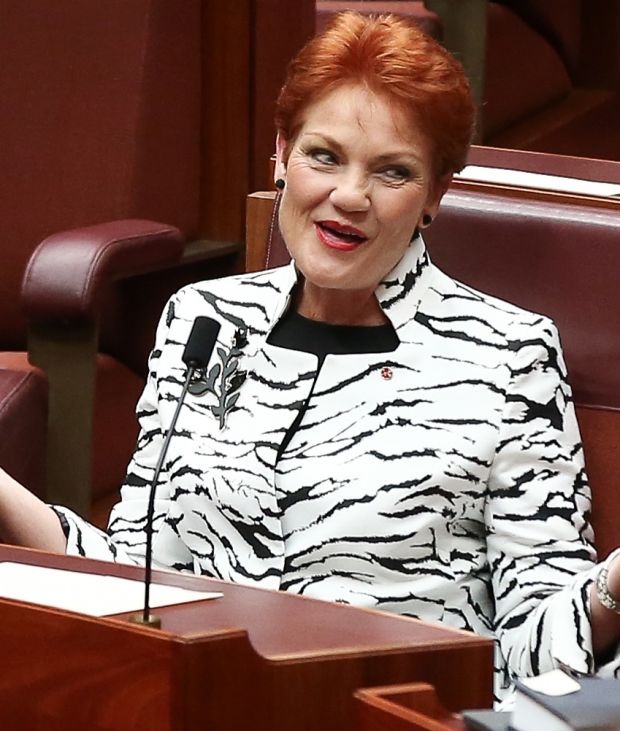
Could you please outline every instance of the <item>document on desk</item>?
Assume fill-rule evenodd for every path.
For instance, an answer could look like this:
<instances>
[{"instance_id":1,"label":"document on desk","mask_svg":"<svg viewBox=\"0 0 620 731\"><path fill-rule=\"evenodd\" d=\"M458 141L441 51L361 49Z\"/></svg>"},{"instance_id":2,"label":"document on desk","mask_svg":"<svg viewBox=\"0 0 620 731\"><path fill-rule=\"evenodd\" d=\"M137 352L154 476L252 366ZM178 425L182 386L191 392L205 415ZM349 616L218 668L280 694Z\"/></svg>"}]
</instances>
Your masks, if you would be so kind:
<instances>
[{"instance_id":1,"label":"document on desk","mask_svg":"<svg viewBox=\"0 0 620 731\"><path fill-rule=\"evenodd\" d=\"M0 597L33 603L94 616L103 616L142 610L144 601L144 585L142 581L56 569L11 562L0 562ZM159 607L217 598L222 593L191 590L169 585L152 584L150 591L150 607Z\"/></svg>"},{"instance_id":2,"label":"document on desk","mask_svg":"<svg viewBox=\"0 0 620 731\"><path fill-rule=\"evenodd\" d=\"M612 183L540 173L529 172L520 170L482 166L468 165L459 173L455 175L456 179L468 181L522 187L581 195L587 195L607 197L620 197L620 184Z\"/></svg>"}]
</instances>

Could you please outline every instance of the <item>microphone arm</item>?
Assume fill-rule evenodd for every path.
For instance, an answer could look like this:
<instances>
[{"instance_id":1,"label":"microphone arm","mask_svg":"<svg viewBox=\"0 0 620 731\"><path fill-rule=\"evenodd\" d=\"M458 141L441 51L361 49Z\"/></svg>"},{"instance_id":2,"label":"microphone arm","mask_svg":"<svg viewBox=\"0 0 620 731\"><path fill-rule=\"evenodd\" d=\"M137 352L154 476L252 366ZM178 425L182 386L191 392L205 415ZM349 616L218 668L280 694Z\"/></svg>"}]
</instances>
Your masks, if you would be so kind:
<instances>
[{"instance_id":1,"label":"microphone arm","mask_svg":"<svg viewBox=\"0 0 620 731\"><path fill-rule=\"evenodd\" d=\"M206 368L215 345L220 327L219 322L207 317L197 317L194 323L183 354L183 360L187 367L187 371L181 394L178 401L158 458L150 486L145 525L146 538L144 584L144 604L143 613L130 617L129 622L147 625L156 628L161 628L161 618L150 613L150 591L152 575L152 551L155 498L159 477L178 418L192 379L197 369Z\"/></svg>"}]
</instances>

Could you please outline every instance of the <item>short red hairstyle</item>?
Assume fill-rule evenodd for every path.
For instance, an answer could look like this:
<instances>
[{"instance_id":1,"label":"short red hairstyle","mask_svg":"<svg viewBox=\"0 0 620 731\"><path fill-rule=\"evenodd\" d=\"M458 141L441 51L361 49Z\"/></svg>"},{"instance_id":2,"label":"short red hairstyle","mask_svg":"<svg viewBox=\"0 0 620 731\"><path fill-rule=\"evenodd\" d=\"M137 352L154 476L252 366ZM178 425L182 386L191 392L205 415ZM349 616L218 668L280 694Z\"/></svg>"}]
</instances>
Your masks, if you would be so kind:
<instances>
[{"instance_id":1,"label":"short red hairstyle","mask_svg":"<svg viewBox=\"0 0 620 731\"><path fill-rule=\"evenodd\" d=\"M439 176L459 171L465 164L475 125L475 108L468 81L460 63L436 41L403 19L391 14L368 16L348 11L336 16L322 34L311 39L289 64L287 76L276 103L275 126L289 144L294 140L303 122L304 109L323 95L345 84L359 83L401 108L409 119L420 127L433 146L434 173Z\"/></svg>"}]
</instances>

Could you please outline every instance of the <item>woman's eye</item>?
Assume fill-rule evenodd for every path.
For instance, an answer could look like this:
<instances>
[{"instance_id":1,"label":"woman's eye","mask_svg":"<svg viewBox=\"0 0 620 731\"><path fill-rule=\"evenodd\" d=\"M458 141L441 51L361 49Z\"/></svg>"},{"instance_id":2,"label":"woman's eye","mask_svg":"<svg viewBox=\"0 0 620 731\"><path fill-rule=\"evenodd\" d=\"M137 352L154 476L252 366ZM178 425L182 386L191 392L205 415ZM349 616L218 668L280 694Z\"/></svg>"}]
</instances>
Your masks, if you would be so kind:
<instances>
[{"instance_id":1,"label":"woman's eye","mask_svg":"<svg viewBox=\"0 0 620 731\"><path fill-rule=\"evenodd\" d=\"M329 151L324 149L314 149L309 151L309 155L317 162L324 165L332 165L337 163L337 159L335 155Z\"/></svg>"},{"instance_id":2,"label":"woman's eye","mask_svg":"<svg viewBox=\"0 0 620 731\"><path fill-rule=\"evenodd\" d=\"M388 182L396 183L405 182L411 178L411 171L407 168L403 166L390 166L379 171L380 176Z\"/></svg>"}]
</instances>

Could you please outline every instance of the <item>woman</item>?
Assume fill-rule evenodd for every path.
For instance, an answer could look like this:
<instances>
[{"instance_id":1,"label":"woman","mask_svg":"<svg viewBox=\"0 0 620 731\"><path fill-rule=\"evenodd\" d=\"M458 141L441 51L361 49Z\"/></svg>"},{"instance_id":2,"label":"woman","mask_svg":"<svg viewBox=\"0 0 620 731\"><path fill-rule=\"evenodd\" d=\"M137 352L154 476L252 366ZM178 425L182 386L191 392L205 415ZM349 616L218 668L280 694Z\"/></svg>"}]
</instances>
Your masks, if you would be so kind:
<instances>
[{"instance_id":1,"label":"woman","mask_svg":"<svg viewBox=\"0 0 620 731\"><path fill-rule=\"evenodd\" d=\"M142 430L120 502L104 535L64 508L48 509L6 478L2 530L15 542L118 560L141 561L144 550L144 520L149 481L183 381L182 351L195 317L206 314L222 323L215 355L185 404L158 488L154 559L160 565L443 622L497 637L497 697L503 697L514 676L540 673L563 662L579 671L592 672L612 656L620 634L620 615L604 606L606 592L620 600L620 558L610 560L598 593L592 580L598 573L587 516L589 496L575 418L555 327L549 320L474 291L450 279L431 264L419 231L431 224L453 172L463 167L472 133L474 109L460 66L432 40L391 15L372 20L352 13L340 16L323 36L311 41L292 64L277 105L277 186L281 189L280 226L295 263L288 267L185 287L171 300L161 321L151 359L149 381L138 407Z\"/></svg>"}]
</instances>

